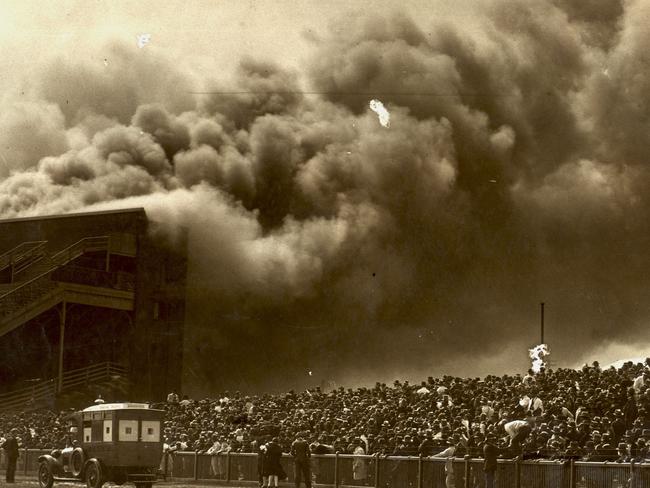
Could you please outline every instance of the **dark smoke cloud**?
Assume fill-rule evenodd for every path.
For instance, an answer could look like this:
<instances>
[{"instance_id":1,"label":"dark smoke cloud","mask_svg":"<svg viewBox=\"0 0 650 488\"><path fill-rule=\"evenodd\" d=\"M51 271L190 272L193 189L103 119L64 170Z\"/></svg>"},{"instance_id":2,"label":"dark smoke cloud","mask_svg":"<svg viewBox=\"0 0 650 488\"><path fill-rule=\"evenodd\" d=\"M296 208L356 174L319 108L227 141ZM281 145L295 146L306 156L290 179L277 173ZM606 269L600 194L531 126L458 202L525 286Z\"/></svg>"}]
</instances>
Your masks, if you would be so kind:
<instances>
[{"instance_id":1,"label":"dark smoke cloud","mask_svg":"<svg viewBox=\"0 0 650 488\"><path fill-rule=\"evenodd\" d=\"M347 16L326 35L312 39L313 55L303 74L290 72L272 63L245 59L229 82L198 82L176 73L164 58L111 45L108 63L51 64L34 83L38 97L8 105L0 117L3 142L17 141L1 152L8 159L0 181L0 213L4 217L143 205L171 236L182 226L190 229L190 258L186 355L188 384L197 388L287 388L327 379L360 382L446 373L473 375L527 368L526 348L536 343L537 303L547 301L547 336L557 363L572 365L595 350L643 342L650 310L646 279L650 265L647 250L650 243L647 155L648 121L647 28L650 11L642 2L511 2L502 0L478 3L471 19L417 22L404 16ZM382 127L368 102L378 97L391 114L390 128Z\"/></svg>"}]
</instances>

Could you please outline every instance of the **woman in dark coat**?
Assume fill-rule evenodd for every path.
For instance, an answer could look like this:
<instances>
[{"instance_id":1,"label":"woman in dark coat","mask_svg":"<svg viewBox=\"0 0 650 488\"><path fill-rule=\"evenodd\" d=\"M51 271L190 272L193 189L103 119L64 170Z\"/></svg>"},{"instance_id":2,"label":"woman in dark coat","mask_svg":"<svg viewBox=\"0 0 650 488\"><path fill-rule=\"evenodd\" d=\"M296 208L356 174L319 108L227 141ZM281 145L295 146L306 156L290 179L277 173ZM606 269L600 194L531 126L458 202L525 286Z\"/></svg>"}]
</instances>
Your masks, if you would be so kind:
<instances>
[{"instance_id":1,"label":"woman in dark coat","mask_svg":"<svg viewBox=\"0 0 650 488\"><path fill-rule=\"evenodd\" d=\"M257 453L258 457L257 470L258 474L259 484L262 488L268 487L268 480L264 473L264 468L266 449L266 444L261 439L257 447Z\"/></svg>"},{"instance_id":2,"label":"woman in dark coat","mask_svg":"<svg viewBox=\"0 0 650 488\"><path fill-rule=\"evenodd\" d=\"M285 479L286 475L280 461L282 457L282 450L278 442L278 438L274 437L271 442L266 444L266 450L263 459L263 475L268 478L268 487L277 487L279 479Z\"/></svg>"}]
</instances>

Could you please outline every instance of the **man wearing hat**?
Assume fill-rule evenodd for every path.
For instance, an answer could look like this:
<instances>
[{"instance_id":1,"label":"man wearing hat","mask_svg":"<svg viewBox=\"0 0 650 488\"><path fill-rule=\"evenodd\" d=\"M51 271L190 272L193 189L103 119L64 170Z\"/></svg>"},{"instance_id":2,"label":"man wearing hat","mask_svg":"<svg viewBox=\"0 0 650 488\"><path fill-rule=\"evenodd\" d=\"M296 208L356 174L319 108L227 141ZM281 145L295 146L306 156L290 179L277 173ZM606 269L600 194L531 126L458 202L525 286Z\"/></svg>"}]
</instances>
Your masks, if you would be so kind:
<instances>
[{"instance_id":1,"label":"man wearing hat","mask_svg":"<svg viewBox=\"0 0 650 488\"><path fill-rule=\"evenodd\" d=\"M495 484L495 478L497 467L497 458L500 452L500 451L496 445L496 438L493 433L488 433L483 449L484 467L483 466L485 477L485 488L494 488Z\"/></svg>"},{"instance_id":2,"label":"man wearing hat","mask_svg":"<svg viewBox=\"0 0 650 488\"><path fill-rule=\"evenodd\" d=\"M6 483L15 483L15 473L17 461L19 453L19 448L17 438L18 430L14 428L10 430L10 434L1 447L5 450L7 462L6 473Z\"/></svg>"},{"instance_id":3,"label":"man wearing hat","mask_svg":"<svg viewBox=\"0 0 650 488\"><path fill-rule=\"evenodd\" d=\"M296 488L299 488L301 482L301 478L304 478L305 488L311 488L311 481L310 463L311 453L309 443L304 438L303 433L298 433L296 438L292 444L290 452L294 459L294 480Z\"/></svg>"}]
</instances>

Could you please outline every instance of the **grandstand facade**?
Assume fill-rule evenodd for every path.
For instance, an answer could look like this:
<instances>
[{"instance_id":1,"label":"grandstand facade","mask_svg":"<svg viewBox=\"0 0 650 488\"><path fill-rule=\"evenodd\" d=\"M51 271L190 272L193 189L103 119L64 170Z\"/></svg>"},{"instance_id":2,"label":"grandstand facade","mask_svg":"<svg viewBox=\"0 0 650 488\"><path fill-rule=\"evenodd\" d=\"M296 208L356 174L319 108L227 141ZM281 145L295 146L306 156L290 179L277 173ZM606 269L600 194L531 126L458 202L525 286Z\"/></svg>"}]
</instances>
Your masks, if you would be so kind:
<instances>
[{"instance_id":1,"label":"grandstand facade","mask_svg":"<svg viewBox=\"0 0 650 488\"><path fill-rule=\"evenodd\" d=\"M48 401L64 395L67 387L73 389L90 379L109 384L123 383L123 389L115 395L128 395L130 400L153 400L162 398L171 390L180 389L185 308L185 286L187 263L186 234L182 232L172 242L157 231L158 224L149 220L143 208L5 220L0 222L0 392L4 398L12 398L11 392L34 388L30 401Z\"/></svg>"}]
</instances>

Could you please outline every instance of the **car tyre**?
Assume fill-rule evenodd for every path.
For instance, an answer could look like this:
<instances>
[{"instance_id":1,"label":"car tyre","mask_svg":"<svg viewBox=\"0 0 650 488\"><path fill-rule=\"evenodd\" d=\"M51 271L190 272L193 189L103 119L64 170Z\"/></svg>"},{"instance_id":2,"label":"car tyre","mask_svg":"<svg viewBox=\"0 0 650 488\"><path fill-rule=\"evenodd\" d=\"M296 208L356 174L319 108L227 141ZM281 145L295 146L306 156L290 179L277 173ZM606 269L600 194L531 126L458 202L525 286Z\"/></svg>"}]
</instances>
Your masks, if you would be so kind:
<instances>
[{"instance_id":1,"label":"car tyre","mask_svg":"<svg viewBox=\"0 0 650 488\"><path fill-rule=\"evenodd\" d=\"M103 471L99 462L95 460L91 460L88 464L86 468L85 473L86 484L87 488L101 488L104 483Z\"/></svg>"},{"instance_id":2,"label":"car tyre","mask_svg":"<svg viewBox=\"0 0 650 488\"><path fill-rule=\"evenodd\" d=\"M39 488L52 488L54 481L54 477L50 466L48 462L42 461L39 465L38 474Z\"/></svg>"},{"instance_id":3,"label":"car tyre","mask_svg":"<svg viewBox=\"0 0 650 488\"><path fill-rule=\"evenodd\" d=\"M70 458L70 464L71 472L74 477L80 477L82 473L84 465L85 456L83 451L80 447L76 447L73 451Z\"/></svg>"}]
</instances>

